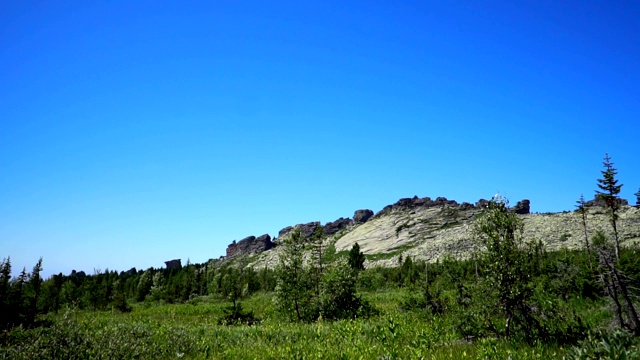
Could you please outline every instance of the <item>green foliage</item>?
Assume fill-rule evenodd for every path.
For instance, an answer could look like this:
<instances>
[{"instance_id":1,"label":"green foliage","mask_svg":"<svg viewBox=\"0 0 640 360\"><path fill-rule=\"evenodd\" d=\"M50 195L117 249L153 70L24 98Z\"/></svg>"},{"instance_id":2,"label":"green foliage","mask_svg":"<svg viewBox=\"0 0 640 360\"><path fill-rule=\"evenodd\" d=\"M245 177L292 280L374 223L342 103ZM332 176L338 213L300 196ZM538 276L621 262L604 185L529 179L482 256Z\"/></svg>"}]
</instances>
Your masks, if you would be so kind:
<instances>
[{"instance_id":1,"label":"green foliage","mask_svg":"<svg viewBox=\"0 0 640 360\"><path fill-rule=\"evenodd\" d=\"M259 322L259 319L255 316L253 311L243 309L242 304L238 302L231 306L224 308L224 313L223 317L218 320L218 325L253 325Z\"/></svg>"},{"instance_id":2,"label":"green foliage","mask_svg":"<svg viewBox=\"0 0 640 360\"><path fill-rule=\"evenodd\" d=\"M515 214L509 211L506 204L492 201L489 206L475 222L475 232L480 244L485 250L482 263L487 275L485 280L487 294L495 294L499 307L503 313L505 319L504 330L499 330L500 334L510 337L512 333L529 331L532 321L527 303L528 299L531 297L530 274L525 271L528 258L528 254L524 251L523 228L522 220Z\"/></svg>"},{"instance_id":3,"label":"green foliage","mask_svg":"<svg viewBox=\"0 0 640 360\"><path fill-rule=\"evenodd\" d=\"M315 293L310 270L304 263L304 244L301 237L300 228L295 228L290 237L284 240L278 266L276 271L278 280L275 292L275 299L277 306L283 314L298 321L313 321L319 314L319 309L314 295Z\"/></svg>"},{"instance_id":4,"label":"green foliage","mask_svg":"<svg viewBox=\"0 0 640 360\"><path fill-rule=\"evenodd\" d=\"M348 264L352 269L360 271L365 269L364 266L365 256L360 250L360 246L356 241L349 252L348 259Z\"/></svg>"},{"instance_id":5,"label":"green foliage","mask_svg":"<svg viewBox=\"0 0 640 360\"><path fill-rule=\"evenodd\" d=\"M619 208L619 194L623 185L623 184L618 185L618 180L614 177L617 175L617 171L614 167L608 154L605 154L604 162L603 163L605 170L601 171L603 178L597 180L598 182L597 186L601 191L596 190L596 196L605 201L606 205L609 209L610 221L614 232L615 250L615 256L616 260L620 260L620 247L617 226L618 215L617 212Z\"/></svg>"},{"instance_id":6,"label":"green foliage","mask_svg":"<svg viewBox=\"0 0 640 360\"><path fill-rule=\"evenodd\" d=\"M609 333L604 333L600 332L595 334L591 334L579 345L571 348L567 355L562 359L569 360L582 360L601 359L605 360L624 359L640 359L640 349L637 341L629 333L619 330Z\"/></svg>"},{"instance_id":7,"label":"green foliage","mask_svg":"<svg viewBox=\"0 0 640 360\"><path fill-rule=\"evenodd\" d=\"M321 296L321 314L324 319L343 319L369 316L375 311L369 304L356 294L356 282L358 271L344 260L339 260L332 264L323 276L321 285L322 289Z\"/></svg>"}]
</instances>

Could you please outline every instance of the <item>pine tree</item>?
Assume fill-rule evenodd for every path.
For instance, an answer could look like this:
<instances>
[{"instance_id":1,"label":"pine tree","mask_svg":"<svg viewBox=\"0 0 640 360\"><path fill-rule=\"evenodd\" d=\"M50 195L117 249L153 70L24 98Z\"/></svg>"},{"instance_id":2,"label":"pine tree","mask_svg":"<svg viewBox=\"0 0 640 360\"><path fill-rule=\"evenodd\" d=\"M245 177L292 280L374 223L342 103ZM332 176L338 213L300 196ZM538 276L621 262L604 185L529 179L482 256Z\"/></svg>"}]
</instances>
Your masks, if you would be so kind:
<instances>
[{"instance_id":1,"label":"pine tree","mask_svg":"<svg viewBox=\"0 0 640 360\"><path fill-rule=\"evenodd\" d=\"M640 207L640 190L639 188L638 192L634 193L634 194L636 197L636 207Z\"/></svg>"},{"instance_id":2,"label":"pine tree","mask_svg":"<svg viewBox=\"0 0 640 360\"><path fill-rule=\"evenodd\" d=\"M348 258L348 262L351 268L357 270L357 271L364 270L364 266L365 256L360 250L359 244L356 241L352 247L352 248L349 253Z\"/></svg>"},{"instance_id":3,"label":"pine tree","mask_svg":"<svg viewBox=\"0 0 640 360\"><path fill-rule=\"evenodd\" d=\"M615 249L615 253L616 261L619 261L620 257L620 251L619 238L617 228L617 224L618 216L617 212L619 209L619 194L623 185L623 184L618 185L618 181L615 177L617 174L617 169L614 168L613 163L608 154L605 154L604 162L603 163L605 170L601 171L603 178L598 180L598 186L602 191L596 190L596 196L604 201L609 210L610 220L614 231Z\"/></svg>"},{"instance_id":4,"label":"pine tree","mask_svg":"<svg viewBox=\"0 0 640 360\"><path fill-rule=\"evenodd\" d=\"M9 321L10 294L11 266L10 257L2 260L0 264L0 329L1 329L7 326Z\"/></svg>"},{"instance_id":5,"label":"pine tree","mask_svg":"<svg viewBox=\"0 0 640 360\"><path fill-rule=\"evenodd\" d=\"M590 245L588 239L587 225L586 218L586 202L585 202L583 194L581 194L576 206L576 211L581 215L584 232L585 238L585 245L588 253L590 256L591 252Z\"/></svg>"}]
</instances>

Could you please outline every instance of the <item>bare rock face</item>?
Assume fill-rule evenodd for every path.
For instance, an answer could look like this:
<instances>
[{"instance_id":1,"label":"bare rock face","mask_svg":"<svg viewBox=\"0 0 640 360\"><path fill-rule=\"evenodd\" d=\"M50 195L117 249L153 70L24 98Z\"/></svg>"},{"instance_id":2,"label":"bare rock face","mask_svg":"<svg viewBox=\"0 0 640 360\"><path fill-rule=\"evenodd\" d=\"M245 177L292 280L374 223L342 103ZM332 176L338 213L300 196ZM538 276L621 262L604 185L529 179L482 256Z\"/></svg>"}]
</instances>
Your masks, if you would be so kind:
<instances>
[{"instance_id":1,"label":"bare rock face","mask_svg":"<svg viewBox=\"0 0 640 360\"><path fill-rule=\"evenodd\" d=\"M347 218L340 218L332 222L329 222L323 226L323 232L326 237L331 236L337 233L341 230L345 228L352 223L352 220Z\"/></svg>"},{"instance_id":2,"label":"bare rock face","mask_svg":"<svg viewBox=\"0 0 640 360\"><path fill-rule=\"evenodd\" d=\"M513 212L517 214L529 214L530 212L530 202L528 199L524 199L520 201L512 208Z\"/></svg>"},{"instance_id":3,"label":"bare rock face","mask_svg":"<svg viewBox=\"0 0 640 360\"><path fill-rule=\"evenodd\" d=\"M181 263L181 259L175 259L173 260L165 261L165 264L167 269L171 269L178 268L178 269L182 267Z\"/></svg>"},{"instance_id":4,"label":"bare rock face","mask_svg":"<svg viewBox=\"0 0 640 360\"><path fill-rule=\"evenodd\" d=\"M270 235L266 234L258 237L252 236L247 237L243 239L238 242L234 241L228 246L226 251L227 257L233 257L240 254L257 254L273 248L274 244L271 240Z\"/></svg>"},{"instance_id":5,"label":"bare rock face","mask_svg":"<svg viewBox=\"0 0 640 360\"><path fill-rule=\"evenodd\" d=\"M485 199L480 199L475 203L476 208L483 209L487 208L489 205L490 201Z\"/></svg>"},{"instance_id":6,"label":"bare rock face","mask_svg":"<svg viewBox=\"0 0 640 360\"><path fill-rule=\"evenodd\" d=\"M357 210L354 212L353 221L356 223L364 223L371 218L374 214L372 210L366 209L360 209L362 210Z\"/></svg>"}]
</instances>

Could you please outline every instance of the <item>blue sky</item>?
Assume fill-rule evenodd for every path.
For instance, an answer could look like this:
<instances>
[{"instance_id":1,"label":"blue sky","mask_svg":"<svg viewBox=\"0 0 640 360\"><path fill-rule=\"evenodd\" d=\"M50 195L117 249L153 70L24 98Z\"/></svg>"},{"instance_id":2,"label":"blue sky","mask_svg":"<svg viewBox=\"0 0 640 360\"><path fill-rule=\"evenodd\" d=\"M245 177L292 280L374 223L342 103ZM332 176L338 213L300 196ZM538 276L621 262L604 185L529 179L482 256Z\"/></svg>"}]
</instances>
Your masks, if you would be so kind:
<instances>
[{"instance_id":1,"label":"blue sky","mask_svg":"<svg viewBox=\"0 0 640 360\"><path fill-rule=\"evenodd\" d=\"M21 1L0 4L0 257L11 256L14 271L32 267L41 255L44 259L44 273L158 267L171 258L201 262L223 255L231 240L268 233L274 236L285 225L350 217L356 209L367 208L377 211L403 197L443 196L461 202L489 198L497 191L514 201L529 198L534 212L570 210L581 193L591 199L606 151L612 156L624 186L621 196L630 200L640 186L640 161L637 148L640 119L640 7L636 1L553 1L415 1L281 1L149 2L145 1L63 2Z\"/></svg>"}]
</instances>

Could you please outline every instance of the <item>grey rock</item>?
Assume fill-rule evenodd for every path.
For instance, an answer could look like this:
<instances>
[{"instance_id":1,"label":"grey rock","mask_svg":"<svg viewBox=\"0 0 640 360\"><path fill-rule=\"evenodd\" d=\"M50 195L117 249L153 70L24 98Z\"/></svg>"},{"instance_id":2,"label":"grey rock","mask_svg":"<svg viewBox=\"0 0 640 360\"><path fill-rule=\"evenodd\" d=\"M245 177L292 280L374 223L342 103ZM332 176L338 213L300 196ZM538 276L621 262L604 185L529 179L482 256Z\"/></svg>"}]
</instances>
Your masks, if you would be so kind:
<instances>
[{"instance_id":1,"label":"grey rock","mask_svg":"<svg viewBox=\"0 0 640 360\"><path fill-rule=\"evenodd\" d=\"M467 202L463 202L463 203L459 205L459 210L464 211L471 210L475 208L475 206L474 205Z\"/></svg>"},{"instance_id":2,"label":"grey rock","mask_svg":"<svg viewBox=\"0 0 640 360\"><path fill-rule=\"evenodd\" d=\"M175 259L173 260L165 261L165 264L167 269L180 268L182 267L181 263L181 259Z\"/></svg>"},{"instance_id":3,"label":"grey rock","mask_svg":"<svg viewBox=\"0 0 640 360\"><path fill-rule=\"evenodd\" d=\"M228 246L226 252L228 257L233 257L242 254L258 254L262 252L266 251L274 247L274 244L271 240L270 235L266 234L256 237L254 236L249 236L243 239L238 242L234 241Z\"/></svg>"},{"instance_id":4,"label":"grey rock","mask_svg":"<svg viewBox=\"0 0 640 360\"><path fill-rule=\"evenodd\" d=\"M303 239L307 239L314 233L317 228L321 226L320 222L312 222L304 224L300 224L293 226L289 226L282 229L279 233L278 238L280 238L289 234L296 228L300 228L301 234Z\"/></svg>"},{"instance_id":5,"label":"grey rock","mask_svg":"<svg viewBox=\"0 0 640 360\"><path fill-rule=\"evenodd\" d=\"M347 218L340 218L332 222L329 222L323 226L323 232L326 237L331 236L337 233L341 230L345 228L352 223L352 220ZM371 214L373 214L372 211Z\"/></svg>"},{"instance_id":6,"label":"grey rock","mask_svg":"<svg viewBox=\"0 0 640 360\"><path fill-rule=\"evenodd\" d=\"M354 212L353 221L356 223L364 223L371 218L374 214L372 210L366 209L360 209L362 210L357 210Z\"/></svg>"},{"instance_id":7,"label":"grey rock","mask_svg":"<svg viewBox=\"0 0 640 360\"><path fill-rule=\"evenodd\" d=\"M519 214L529 214L530 212L530 202L528 199L524 199L520 201L511 209L514 213Z\"/></svg>"}]
</instances>

